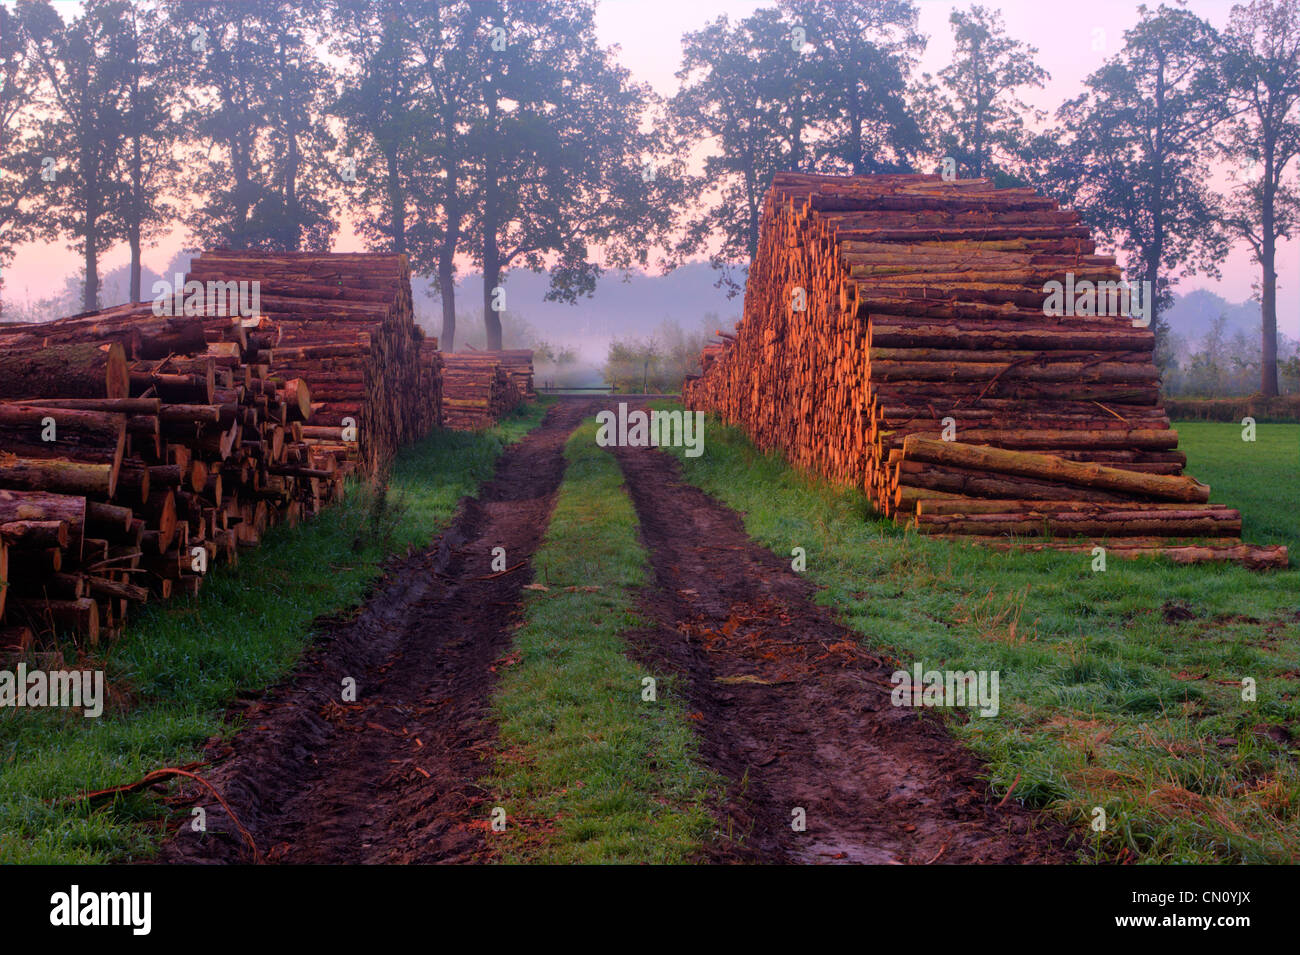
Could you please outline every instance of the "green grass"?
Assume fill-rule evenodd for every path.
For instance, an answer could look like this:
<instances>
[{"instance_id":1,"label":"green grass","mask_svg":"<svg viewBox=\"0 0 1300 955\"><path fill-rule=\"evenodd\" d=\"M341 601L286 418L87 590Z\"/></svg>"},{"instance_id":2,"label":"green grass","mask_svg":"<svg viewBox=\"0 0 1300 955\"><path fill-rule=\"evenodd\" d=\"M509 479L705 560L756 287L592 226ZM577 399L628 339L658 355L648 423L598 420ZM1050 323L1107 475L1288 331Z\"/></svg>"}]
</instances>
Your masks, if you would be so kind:
<instances>
[{"instance_id":1,"label":"green grass","mask_svg":"<svg viewBox=\"0 0 1300 955\"><path fill-rule=\"evenodd\" d=\"M1242 441L1243 430L1239 424L1198 421L1182 421L1175 424L1180 440L1180 447L1188 455L1187 472L1211 486L1211 501L1237 507L1243 514L1243 539L1252 543L1288 545L1292 566L1300 565L1300 462L1300 424L1262 423L1257 425L1255 442Z\"/></svg>"},{"instance_id":2,"label":"green grass","mask_svg":"<svg viewBox=\"0 0 1300 955\"><path fill-rule=\"evenodd\" d=\"M519 629L494 699L501 748L492 782L496 803L507 810L508 828L493 837L504 861L559 863L672 863L686 861L705 842L713 824L706 805L721 783L699 767L695 744L673 681L628 660L620 633L643 624L633 612L635 593L648 579L648 561L638 538L638 524L614 457L595 445L595 423L590 421L577 430L566 445L567 470L547 536L534 560L535 582L549 589L527 591L524 625ZM657 679L655 702L642 701L642 680L649 675Z\"/></svg>"},{"instance_id":3,"label":"green grass","mask_svg":"<svg viewBox=\"0 0 1300 955\"><path fill-rule=\"evenodd\" d=\"M99 720L54 710L0 710L0 863L99 863L151 856L160 842L162 805L151 795L129 796L107 806L59 805L57 801L74 793L132 782L155 768L198 760L205 740L234 730L223 722L224 709L239 694L260 691L287 674L310 640L312 620L358 603L387 556L427 544L451 521L457 502L489 476L502 449L538 424L550 402L537 402L482 434L442 432L403 450L392 468L385 507L367 487L351 485L346 500L296 528L273 528L261 547L243 554L237 567L215 569L198 597L148 606L119 640L89 665L103 666L114 702Z\"/></svg>"},{"instance_id":4,"label":"green grass","mask_svg":"<svg viewBox=\"0 0 1300 955\"><path fill-rule=\"evenodd\" d=\"M796 546L807 548L808 575L822 587L819 597L872 647L926 668L1000 670L1001 713L992 719L953 714L951 729L987 761L994 788L1002 793L1017 779L1014 798L1057 813L1089 836L1088 857L1107 861L1135 851L1144 862L1293 862L1300 858L1300 617L1300 533L1297 455L1300 425L1260 424L1256 444L1243 444L1239 425L1198 422L1178 425L1190 473L1213 485L1213 498L1242 509L1248 540L1289 544L1293 568L1264 575L1225 565L1180 566L1158 560L1110 560L1105 573L1092 573L1089 554L999 553L967 544L925 540L872 517L863 495L799 474L777 456L759 453L741 432L710 418L702 457L681 459L686 478L743 514L748 534L784 557ZM1104 806L1110 824L1098 835L1086 827L1095 806ZM1242 677L1257 680L1258 700L1242 701ZM1166 621L1164 606L1187 607L1193 618ZM1280 725L1294 735L1289 743L1276 742L1263 731Z\"/></svg>"}]
</instances>

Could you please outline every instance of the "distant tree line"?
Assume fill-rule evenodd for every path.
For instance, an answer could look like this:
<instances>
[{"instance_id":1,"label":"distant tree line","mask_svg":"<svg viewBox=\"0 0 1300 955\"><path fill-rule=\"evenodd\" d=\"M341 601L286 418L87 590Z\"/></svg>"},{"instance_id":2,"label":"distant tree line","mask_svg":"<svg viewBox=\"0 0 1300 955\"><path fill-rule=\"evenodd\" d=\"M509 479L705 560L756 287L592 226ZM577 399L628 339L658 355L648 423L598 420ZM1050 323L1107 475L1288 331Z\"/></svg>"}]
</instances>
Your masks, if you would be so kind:
<instances>
[{"instance_id":1,"label":"distant tree line","mask_svg":"<svg viewBox=\"0 0 1300 955\"><path fill-rule=\"evenodd\" d=\"M666 318L650 336L616 339L610 343L603 369L604 380L618 393L676 393L680 391L685 375L699 372L699 354L717 327L717 314L707 314L701 327L694 330L684 329L678 321Z\"/></svg>"},{"instance_id":2,"label":"distant tree line","mask_svg":"<svg viewBox=\"0 0 1300 955\"><path fill-rule=\"evenodd\" d=\"M840 172L936 171L949 156L960 174L1037 187L1074 206L1122 256L1132 280L1153 283L1157 334L1166 338L1164 311L1180 277L1216 274L1231 247L1245 243L1258 267L1262 321L1258 387L1266 396L1278 393L1277 243L1293 235L1300 212L1300 0L1254 0L1234 6L1217 28L1181 6L1137 7L1137 22L1120 37L1089 35L1099 66L1051 118L1034 113L1023 96L1050 79L1031 44L1009 36L998 11L978 5L951 13L953 60L935 76L917 71L926 44L912 0L786 0L737 20L723 16L684 36L677 93L664 100L633 78L596 39L593 3L577 0L321 0L240 2L89 0L66 23L48 0L0 0L0 269L24 242L68 240L84 259L83 305L99 306L99 256L123 243L131 250L132 296L139 299L140 254L179 219L194 245L258 249L328 249L345 216L373 250L405 253L440 289L443 347L456 344L456 273L467 260L484 275L481 308L488 345L500 347L505 276L514 268L548 271L550 299L572 302L592 292L603 270L672 265L706 255L734 293L755 250L763 195L777 170ZM1216 190L1210 173L1227 169L1231 188Z\"/></svg>"},{"instance_id":3,"label":"distant tree line","mask_svg":"<svg viewBox=\"0 0 1300 955\"><path fill-rule=\"evenodd\" d=\"M1258 391L1261 358L1258 333L1250 334L1240 327L1230 327L1227 316L1219 315L1200 339L1189 339L1174 331L1168 337L1169 355L1163 373L1163 391L1168 396L1196 398L1248 396ZM1300 343L1280 334L1278 353L1278 374L1281 391L1288 394L1300 392Z\"/></svg>"}]
</instances>

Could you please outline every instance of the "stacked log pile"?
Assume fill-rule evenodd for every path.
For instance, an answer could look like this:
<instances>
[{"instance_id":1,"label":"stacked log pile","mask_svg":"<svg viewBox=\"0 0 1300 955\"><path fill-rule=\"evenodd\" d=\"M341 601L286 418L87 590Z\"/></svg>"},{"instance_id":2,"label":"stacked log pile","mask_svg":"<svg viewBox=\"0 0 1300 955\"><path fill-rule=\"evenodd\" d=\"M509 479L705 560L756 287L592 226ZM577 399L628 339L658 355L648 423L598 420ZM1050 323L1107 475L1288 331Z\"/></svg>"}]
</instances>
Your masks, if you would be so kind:
<instances>
[{"instance_id":1,"label":"stacked log pile","mask_svg":"<svg viewBox=\"0 0 1300 955\"><path fill-rule=\"evenodd\" d=\"M439 367L423 348L423 332L414 322L407 256L373 253L265 253L221 250L204 252L192 261L186 282L259 282L261 312L275 324L278 340L265 357L274 361L277 377L306 379L312 386L312 406L305 433L310 444L333 455L344 468L357 467L367 478L389 463L399 446L424 436L437 422L434 379Z\"/></svg>"},{"instance_id":2,"label":"stacked log pile","mask_svg":"<svg viewBox=\"0 0 1300 955\"><path fill-rule=\"evenodd\" d=\"M762 448L780 448L794 464L863 488L879 511L924 533L967 536L1002 546L1024 537L1067 550L1103 541L1129 555L1164 553L1178 560L1228 559L1256 566L1285 566L1286 548L1243 546L1238 512L1208 503L1209 489L1181 473L1186 461L1160 401L1153 334L1103 293L1103 314L1049 315L1045 283L1119 283L1123 277L1113 257L1100 255L1078 215L1027 189L996 189L989 180L944 181L935 176L899 175L836 177L782 173L777 176L762 211L759 251L749 271L743 318L735 333L704 349L701 375L684 384L685 404L742 426Z\"/></svg>"},{"instance_id":3,"label":"stacked log pile","mask_svg":"<svg viewBox=\"0 0 1300 955\"><path fill-rule=\"evenodd\" d=\"M422 405L424 417L420 424L420 434L444 427L443 391L444 360L437 339L426 336L420 344L422 387L422 391L427 396Z\"/></svg>"},{"instance_id":4,"label":"stacked log pile","mask_svg":"<svg viewBox=\"0 0 1300 955\"><path fill-rule=\"evenodd\" d=\"M497 357L519 392L522 400L531 400L536 398L534 383L534 352L530 349L507 349L480 353Z\"/></svg>"},{"instance_id":5,"label":"stacked log pile","mask_svg":"<svg viewBox=\"0 0 1300 955\"><path fill-rule=\"evenodd\" d=\"M516 382L496 352L444 353L443 388L443 414L445 426L457 430L480 430L491 426L522 402L523 397Z\"/></svg>"},{"instance_id":6,"label":"stacked log pile","mask_svg":"<svg viewBox=\"0 0 1300 955\"><path fill-rule=\"evenodd\" d=\"M268 355L276 331L261 318L243 319L206 314L175 318L154 316L152 305L143 303L39 325L0 328L0 644L0 649L28 649L35 638L70 630L90 645L116 635L132 605L180 593L193 594L217 561L236 561L239 549L257 544L268 527L312 514L342 490L342 474L331 455L316 452L302 435L313 404L305 381L272 377Z\"/></svg>"}]
</instances>

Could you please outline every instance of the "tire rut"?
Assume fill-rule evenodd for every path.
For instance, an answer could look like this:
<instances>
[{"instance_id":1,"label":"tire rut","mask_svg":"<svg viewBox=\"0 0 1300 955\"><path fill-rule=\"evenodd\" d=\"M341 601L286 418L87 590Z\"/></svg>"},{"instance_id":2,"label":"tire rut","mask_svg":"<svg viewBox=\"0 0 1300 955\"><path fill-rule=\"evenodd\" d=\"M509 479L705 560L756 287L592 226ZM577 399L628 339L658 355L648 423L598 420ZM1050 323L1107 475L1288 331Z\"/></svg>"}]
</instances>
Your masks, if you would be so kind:
<instances>
[{"instance_id":1,"label":"tire rut","mask_svg":"<svg viewBox=\"0 0 1300 955\"><path fill-rule=\"evenodd\" d=\"M418 863L471 861L485 854L488 811L479 779L490 770L496 736L488 704L496 679L493 665L509 650L523 586L531 581L531 558L544 536L564 469L563 444L590 409L587 403L565 401L552 408L541 426L504 451L493 476L474 498L463 499L453 525L430 548L390 564L361 607L344 617L316 622L325 630L287 681L243 708L246 724L203 775L221 792L268 862L291 863ZM200 835L185 824L164 848L163 861L227 863L246 861L248 853L228 815L198 790L189 794L207 813L208 834ZM505 547L508 573L490 573L491 549ZM356 703L341 702L343 679L356 679Z\"/></svg>"},{"instance_id":2,"label":"tire rut","mask_svg":"<svg viewBox=\"0 0 1300 955\"><path fill-rule=\"evenodd\" d=\"M1066 827L1013 801L998 806L981 776L986 768L931 715L891 705L889 677L896 668L862 649L858 638L812 601L816 588L775 555L749 539L737 514L682 479L677 460L656 450L620 448L616 453L641 524L657 587L643 593L643 611L656 626L629 635L641 658L683 674L704 759L730 782L719 828L740 838L723 837L710 855L716 860L809 863L1049 863L1073 860L1072 835ZM806 832L792 831L796 807L806 812Z\"/></svg>"}]
</instances>

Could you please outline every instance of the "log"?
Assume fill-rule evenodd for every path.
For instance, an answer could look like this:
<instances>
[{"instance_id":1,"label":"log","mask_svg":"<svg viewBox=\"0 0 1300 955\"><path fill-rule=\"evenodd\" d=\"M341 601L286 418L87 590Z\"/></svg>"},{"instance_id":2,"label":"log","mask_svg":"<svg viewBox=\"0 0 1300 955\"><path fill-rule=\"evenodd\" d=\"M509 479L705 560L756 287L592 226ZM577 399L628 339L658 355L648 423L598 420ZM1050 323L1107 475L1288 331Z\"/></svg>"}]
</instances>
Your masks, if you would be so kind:
<instances>
[{"instance_id":1,"label":"log","mask_svg":"<svg viewBox=\"0 0 1300 955\"><path fill-rule=\"evenodd\" d=\"M126 442L127 420L124 415L82 410L53 408L37 405L16 405L0 403L0 447L11 453L31 458L67 458L89 463L102 463L110 465L115 473L120 466Z\"/></svg>"},{"instance_id":2,"label":"log","mask_svg":"<svg viewBox=\"0 0 1300 955\"><path fill-rule=\"evenodd\" d=\"M36 459L22 458L0 451L0 488L46 491L79 495L100 495L107 498L112 498L116 490L116 475L111 465L83 463L60 459Z\"/></svg>"},{"instance_id":3,"label":"log","mask_svg":"<svg viewBox=\"0 0 1300 955\"><path fill-rule=\"evenodd\" d=\"M1080 487L1116 491L1153 499L1203 503L1209 500L1209 486L1185 476L1147 474L1066 460L1057 456L935 440L911 434L904 442L904 455L911 460L978 469L983 471L1031 478Z\"/></svg>"},{"instance_id":4,"label":"log","mask_svg":"<svg viewBox=\"0 0 1300 955\"><path fill-rule=\"evenodd\" d=\"M0 338L0 399L34 398L53 393L67 398L108 399L126 398L129 392L127 356L122 344L114 342L106 344L80 343L45 345L4 344Z\"/></svg>"},{"instance_id":5,"label":"log","mask_svg":"<svg viewBox=\"0 0 1300 955\"><path fill-rule=\"evenodd\" d=\"M100 622L99 606L93 599L83 598L68 600L57 600L14 598L7 605L7 614L16 612L25 616L40 630L50 632L71 631L87 641L92 646L97 645L99 640Z\"/></svg>"},{"instance_id":6,"label":"log","mask_svg":"<svg viewBox=\"0 0 1300 955\"><path fill-rule=\"evenodd\" d=\"M951 539L962 540L994 549L1012 551L1033 551L1047 549L1065 552L1090 554L1095 547L1102 546L1108 555L1123 559L1136 559L1146 557L1164 557L1181 564L1212 562L1225 562L1236 563L1253 570L1284 569L1289 566L1288 547L1281 545L1248 545L1229 539L1213 542L1187 543L1174 543L1161 539L1147 539L1132 546L1121 546L1123 541L1056 542L1038 542L954 535Z\"/></svg>"},{"instance_id":7,"label":"log","mask_svg":"<svg viewBox=\"0 0 1300 955\"><path fill-rule=\"evenodd\" d=\"M12 550L57 548L67 549L69 541L69 524L64 521L46 521L23 520L0 523L0 540Z\"/></svg>"}]
</instances>

